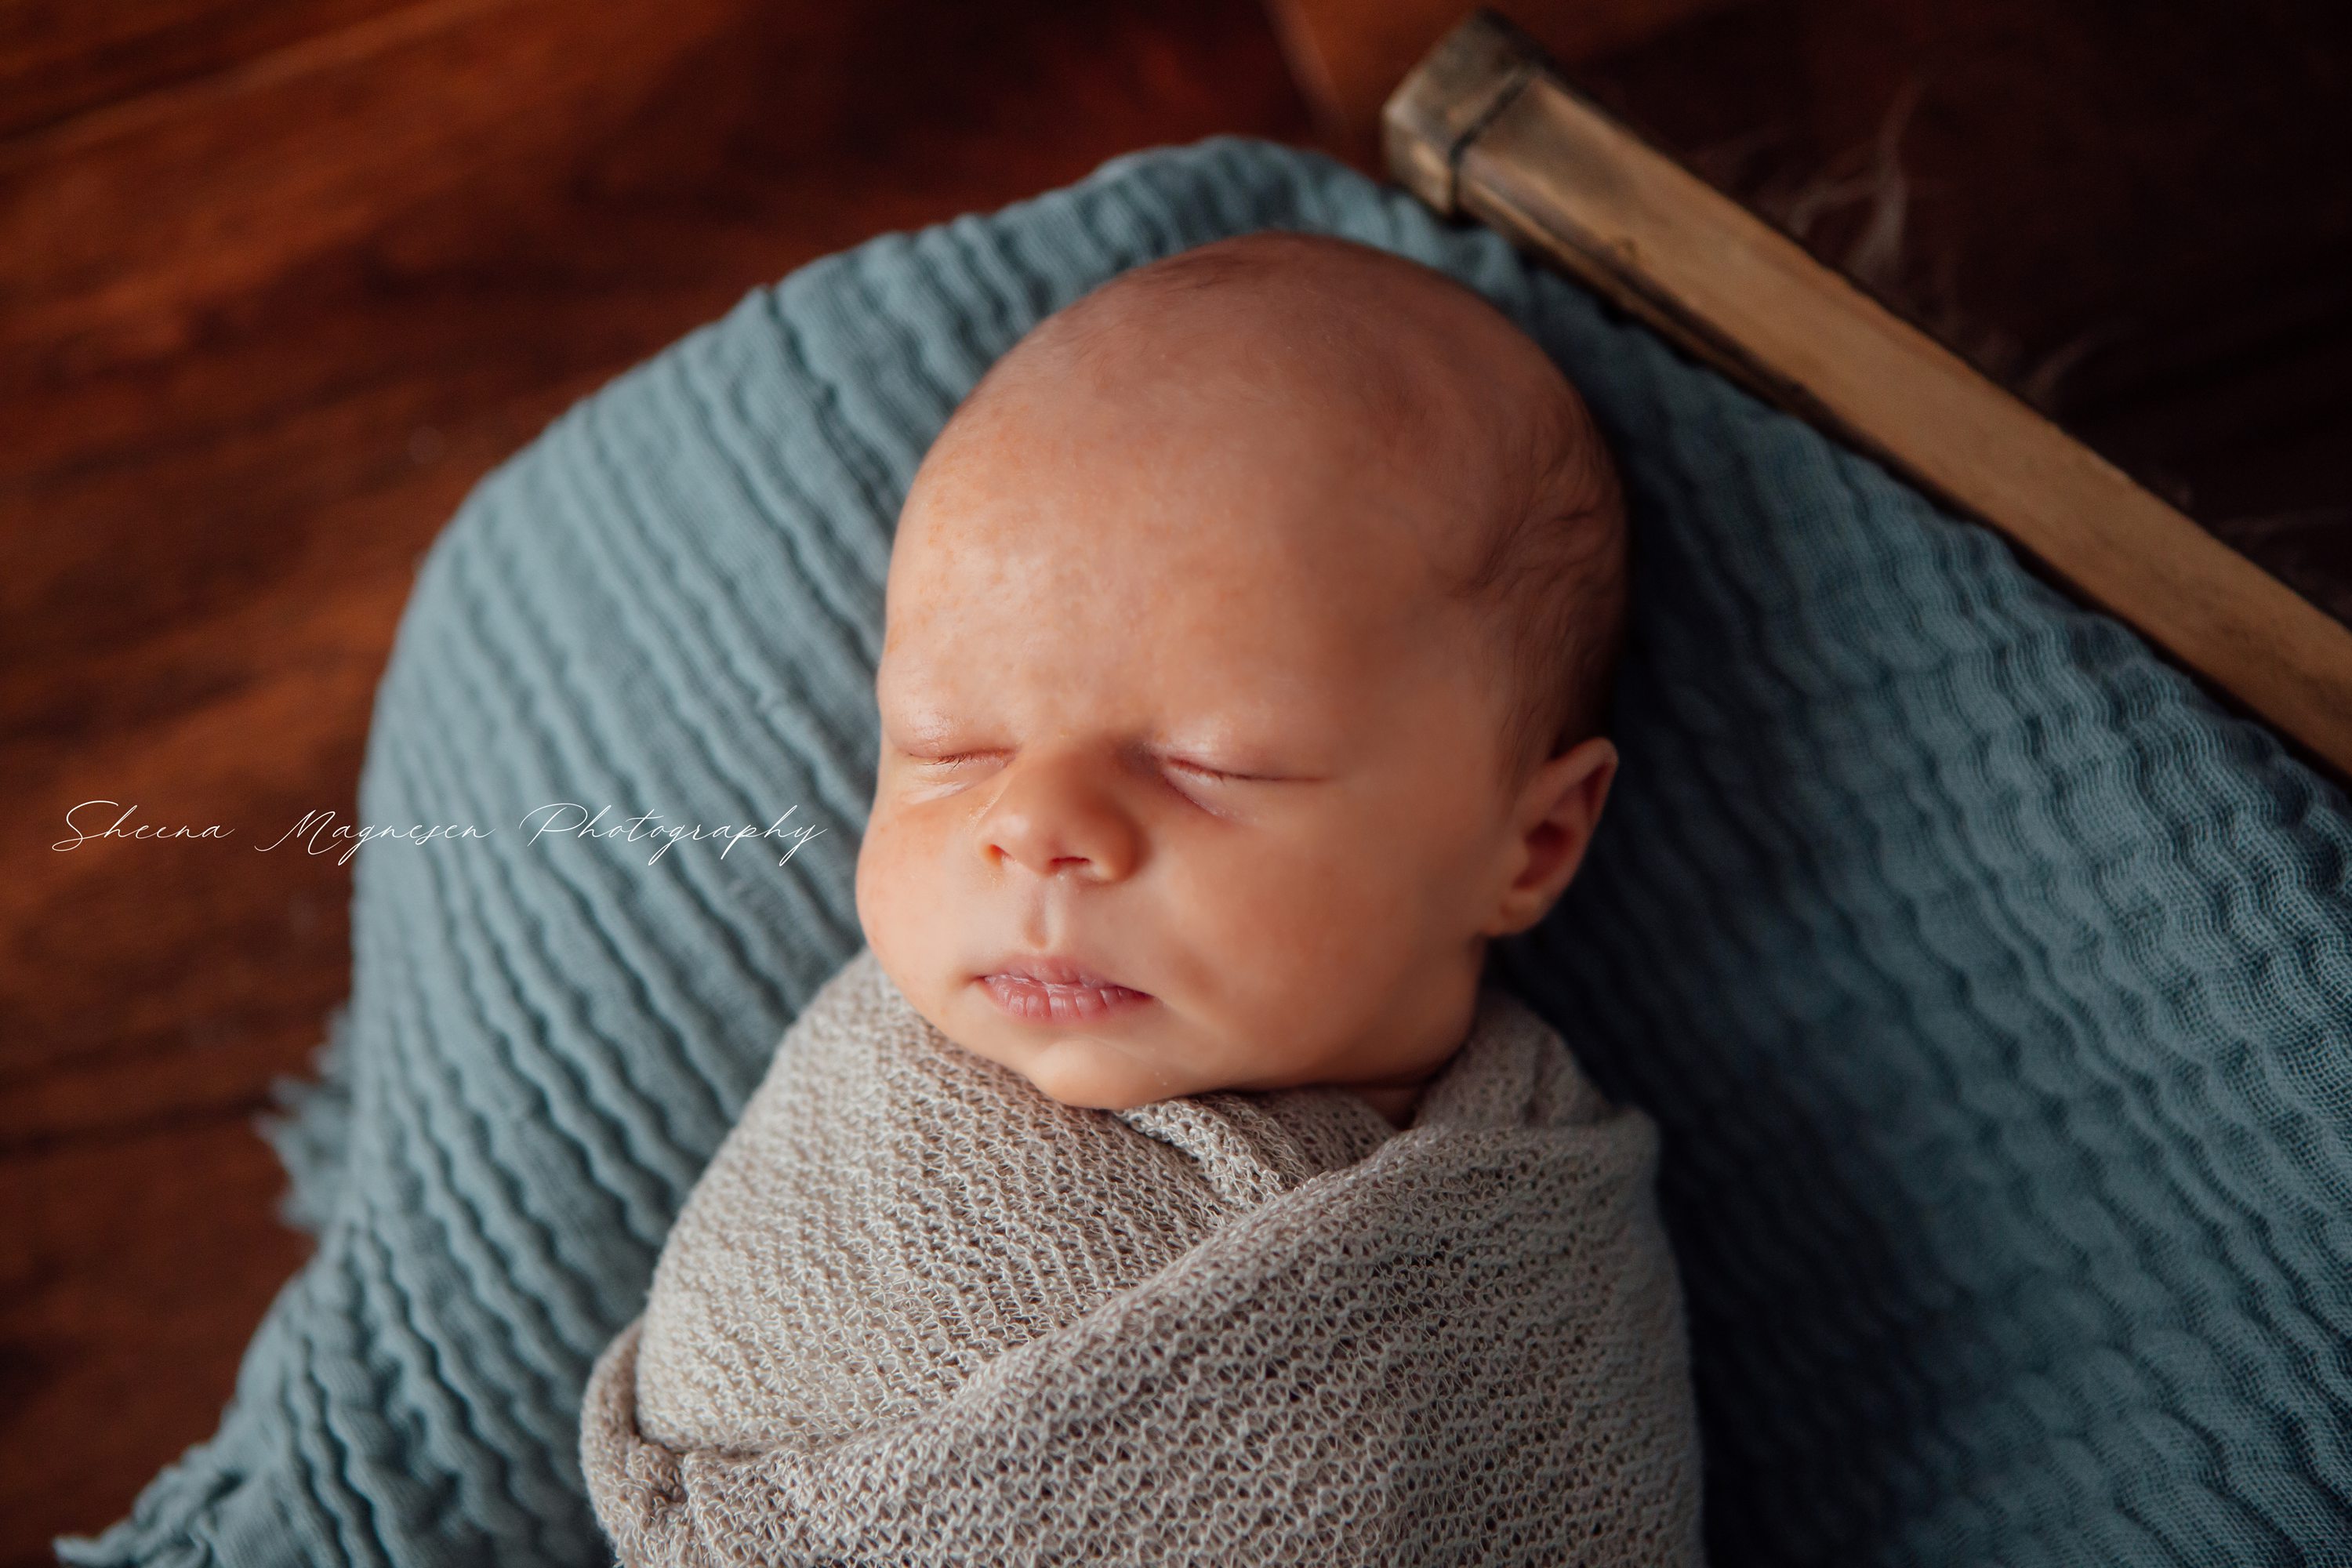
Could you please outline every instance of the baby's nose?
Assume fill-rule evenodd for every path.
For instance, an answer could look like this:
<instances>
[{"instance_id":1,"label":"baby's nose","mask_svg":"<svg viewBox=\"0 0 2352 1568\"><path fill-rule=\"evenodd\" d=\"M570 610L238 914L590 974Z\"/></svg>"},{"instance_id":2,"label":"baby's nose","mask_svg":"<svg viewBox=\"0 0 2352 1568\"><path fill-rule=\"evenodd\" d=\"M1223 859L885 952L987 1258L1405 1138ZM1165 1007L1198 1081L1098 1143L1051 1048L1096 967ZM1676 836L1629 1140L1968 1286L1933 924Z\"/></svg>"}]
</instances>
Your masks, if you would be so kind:
<instances>
[{"instance_id":1,"label":"baby's nose","mask_svg":"<svg viewBox=\"0 0 2352 1568\"><path fill-rule=\"evenodd\" d=\"M1129 876L1142 857L1139 828L1107 782L1097 779L1076 758L1018 759L1002 774L999 793L977 823L982 851L998 864L1010 860L1042 877L1072 876L1092 881L1115 881Z\"/></svg>"}]
</instances>

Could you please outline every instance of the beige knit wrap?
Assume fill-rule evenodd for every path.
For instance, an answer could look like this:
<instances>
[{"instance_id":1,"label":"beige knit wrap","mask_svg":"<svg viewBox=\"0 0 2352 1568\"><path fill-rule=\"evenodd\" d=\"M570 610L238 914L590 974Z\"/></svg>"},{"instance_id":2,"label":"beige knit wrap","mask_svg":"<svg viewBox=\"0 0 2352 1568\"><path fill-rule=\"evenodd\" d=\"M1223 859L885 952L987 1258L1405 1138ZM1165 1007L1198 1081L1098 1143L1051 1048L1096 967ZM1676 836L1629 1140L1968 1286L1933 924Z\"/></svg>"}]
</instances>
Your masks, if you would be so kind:
<instances>
[{"instance_id":1,"label":"beige knit wrap","mask_svg":"<svg viewBox=\"0 0 2352 1568\"><path fill-rule=\"evenodd\" d=\"M1680 1563L1698 1562L1698 1453L1679 1286L1654 1205L1655 1125L1592 1089L1559 1037L1507 991L1485 989L1471 1034L1400 1132L1355 1094L1332 1089L1208 1093L1118 1112L1064 1107L1011 1071L954 1045L914 1011L867 949L823 987L785 1036L769 1074L690 1196L662 1252L646 1310L599 1358L585 1394L581 1456L596 1511L625 1563Z\"/></svg>"}]
</instances>

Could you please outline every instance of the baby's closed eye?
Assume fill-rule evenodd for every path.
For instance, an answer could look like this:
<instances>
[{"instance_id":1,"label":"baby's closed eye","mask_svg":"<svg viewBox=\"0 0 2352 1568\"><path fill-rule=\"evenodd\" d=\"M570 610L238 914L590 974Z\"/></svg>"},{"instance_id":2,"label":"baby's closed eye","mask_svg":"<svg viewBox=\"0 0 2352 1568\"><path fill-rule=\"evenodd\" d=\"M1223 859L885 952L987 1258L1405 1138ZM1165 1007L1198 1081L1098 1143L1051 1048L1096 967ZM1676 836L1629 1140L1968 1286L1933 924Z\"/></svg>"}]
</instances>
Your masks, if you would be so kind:
<instances>
[{"instance_id":1,"label":"baby's closed eye","mask_svg":"<svg viewBox=\"0 0 2352 1568\"><path fill-rule=\"evenodd\" d=\"M1169 759L1168 765L1192 774L1227 783L1265 783L1286 782L1286 775L1248 773L1220 769L1210 765L1183 759Z\"/></svg>"},{"instance_id":2,"label":"baby's closed eye","mask_svg":"<svg viewBox=\"0 0 2352 1568\"><path fill-rule=\"evenodd\" d=\"M1160 756L1158 764L1179 771L1189 776L1222 784L1305 782L1301 775L1219 766L1214 763L1177 756ZM1003 755L1001 750L982 748L929 755L902 752L908 762L919 767L946 769L975 763Z\"/></svg>"}]
</instances>

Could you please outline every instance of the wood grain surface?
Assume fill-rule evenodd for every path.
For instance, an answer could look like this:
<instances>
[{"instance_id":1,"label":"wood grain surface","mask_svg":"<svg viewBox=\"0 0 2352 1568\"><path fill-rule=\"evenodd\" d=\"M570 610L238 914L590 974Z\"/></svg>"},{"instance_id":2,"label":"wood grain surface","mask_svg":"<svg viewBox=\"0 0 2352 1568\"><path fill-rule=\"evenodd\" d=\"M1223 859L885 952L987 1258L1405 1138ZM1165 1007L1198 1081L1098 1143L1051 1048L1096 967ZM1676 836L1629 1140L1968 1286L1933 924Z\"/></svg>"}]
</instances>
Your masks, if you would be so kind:
<instances>
[{"instance_id":1,"label":"wood grain surface","mask_svg":"<svg viewBox=\"0 0 2352 1568\"><path fill-rule=\"evenodd\" d=\"M9 0L0 15L0 1565L46 1562L48 1537L109 1524L158 1466L214 1429L247 1336L305 1247L273 1213L283 1178L251 1125L277 1076L302 1071L349 980L349 867L292 848L254 852L308 810L352 812L369 706L419 553L474 479L577 396L800 262L870 237L1063 184L1117 152L1228 130L1307 142L1322 133L1254 0L811 3L807 0ZM1832 261L1854 266L2038 405L2341 616L2352 605L2352 202L2333 150L2351 142L2343 20L2321 0L2049 6L2033 0L1734 0L1579 63L1580 84ZM137 805L133 824L233 826L231 840L100 842L60 854L68 809L96 798ZM1363 26L1397 33L1381 0L1362 0Z\"/></svg>"}]
</instances>

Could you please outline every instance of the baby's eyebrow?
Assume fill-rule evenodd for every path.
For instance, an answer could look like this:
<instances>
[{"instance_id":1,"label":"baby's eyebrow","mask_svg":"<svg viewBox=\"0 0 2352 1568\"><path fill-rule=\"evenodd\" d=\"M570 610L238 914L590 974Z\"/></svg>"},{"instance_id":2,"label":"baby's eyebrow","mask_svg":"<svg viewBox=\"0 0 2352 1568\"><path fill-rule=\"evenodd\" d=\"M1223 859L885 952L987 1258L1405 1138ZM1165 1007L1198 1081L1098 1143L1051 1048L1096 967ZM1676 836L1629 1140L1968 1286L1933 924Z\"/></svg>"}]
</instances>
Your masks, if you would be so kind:
<instances>
[{"instance_id":1,"label":"baby's eyebrow","mask_svg":"<svg viewBox=\"0 0 2352 1568\"><path fill-rule=\"evenodd\" d=\"M898 727L910 738L920 741L932 741L946 738L954 728L951 722L934 714L926 714L902 722Z\"/></svg>"},{"instance_id":2,"label":"baby's eyebrow","mask_svg":"<svg viewBox=\"0 0 2352 1568\"><path fill-rule=\"evenodd\" d=\"M957 722L940 704L919 698L879 701L880 717L886 729L915 741L934 741L945 738L957 728Z\"/></svg>"}]
</instances>

